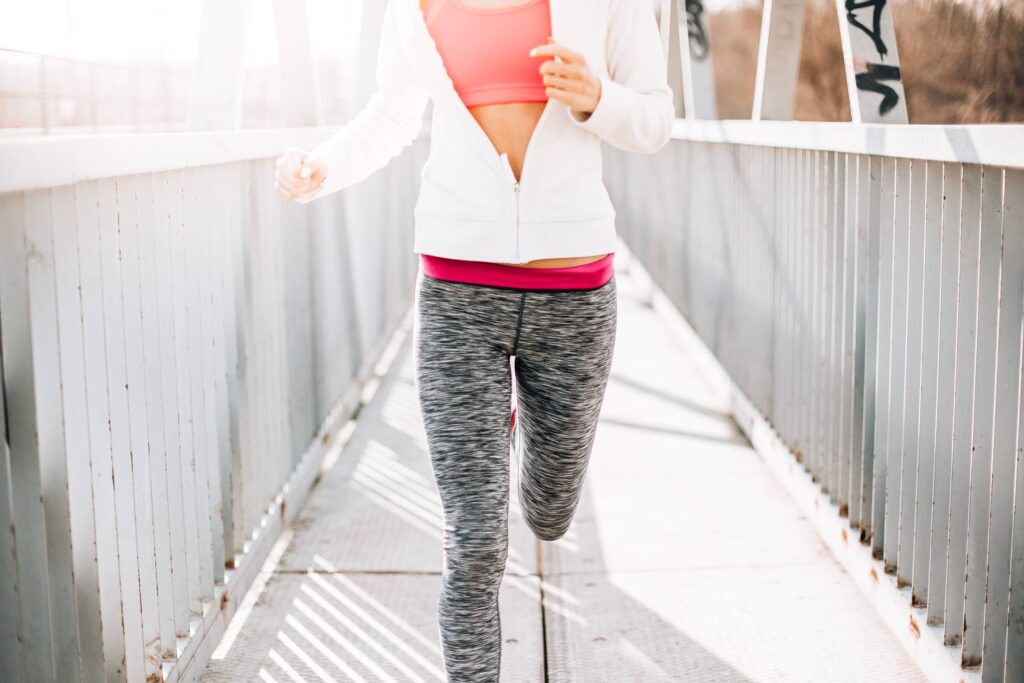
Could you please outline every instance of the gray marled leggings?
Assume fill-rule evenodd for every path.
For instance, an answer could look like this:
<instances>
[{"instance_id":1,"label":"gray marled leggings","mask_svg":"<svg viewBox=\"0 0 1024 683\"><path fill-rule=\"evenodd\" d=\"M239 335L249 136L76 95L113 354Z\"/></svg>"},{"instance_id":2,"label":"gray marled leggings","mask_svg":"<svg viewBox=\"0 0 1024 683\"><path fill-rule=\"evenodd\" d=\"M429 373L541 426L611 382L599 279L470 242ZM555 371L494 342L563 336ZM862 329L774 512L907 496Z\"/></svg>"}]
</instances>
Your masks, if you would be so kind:
<instances>
[{"instance_id":1,"label":"gray marled leggings","mask_svg":"<svg viewBox=\"0 0 1024 683\"><path fill-rule=\"evenodd\" d=\"M579 500L611 366L617 321L616 278L598 288L586 290L547 290L503 288L437 280L420 272L416 287L414 338L415 378L431 462L443 509L443 563L438 611L445 670L450 683L498 683L501 654L501 631L497 596L507 561L510 460L511 355L514 359L517 398L519 494L524 519L540 540L555 540L567 531Z\"/></svg>"}]
</instances>

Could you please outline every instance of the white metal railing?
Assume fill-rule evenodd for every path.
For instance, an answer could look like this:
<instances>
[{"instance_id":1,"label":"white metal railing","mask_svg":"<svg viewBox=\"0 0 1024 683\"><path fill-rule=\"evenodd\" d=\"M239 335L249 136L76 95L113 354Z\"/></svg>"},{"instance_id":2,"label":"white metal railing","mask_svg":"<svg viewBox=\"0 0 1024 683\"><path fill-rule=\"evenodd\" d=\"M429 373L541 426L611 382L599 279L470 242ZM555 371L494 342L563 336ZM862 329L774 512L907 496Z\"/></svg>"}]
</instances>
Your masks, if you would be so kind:
<instances>
[{"instance_id":1,"label":"white metal railing","mask_svg":"<svg viewBox=\"0 0 1024 683\"><path fill-rule=\"evenodd\" d=\"M897 627L914 651L937 650L953 667L918 660L940 681L976 674L983 681L1024 681L1024 477L1020 412L1022 316L1024 293L1024 126L887 126L883 125L728 122L678 122L673 142L653 159L610 149L605 173L620 215L619 231L650 275L728 372L738 392L789 450L896 581L908 603Z\"/></svg>"},{"instance_id":2,"label":"white metal railing","mask_svg":"<svg viewBox=\"0 0 1024 683\"><path fill-rule=\"evenodd\" d=\"M273 189L273 159L286 145L313 147L330 130L312 129L0 141L0 337L2 341L0 479L0 681L195 680L277 535L311 485L340 419L352 412L383 343L409 306L415 272L410 217L422 141L360 187L304 208L281 199Z\"/></svg>"}]
</instances>

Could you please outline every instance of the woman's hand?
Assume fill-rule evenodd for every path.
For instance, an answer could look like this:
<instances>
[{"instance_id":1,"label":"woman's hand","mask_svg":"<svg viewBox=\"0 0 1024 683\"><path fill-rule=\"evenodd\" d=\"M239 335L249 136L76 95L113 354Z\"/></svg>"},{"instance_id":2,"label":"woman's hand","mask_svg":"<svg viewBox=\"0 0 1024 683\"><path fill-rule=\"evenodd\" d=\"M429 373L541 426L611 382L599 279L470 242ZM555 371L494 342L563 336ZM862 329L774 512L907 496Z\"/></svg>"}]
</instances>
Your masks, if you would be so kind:
<instances>
[{"instance_id":1,"label":"woman's hand","mask_svg":"<svg viewBox=\"0 0 1024 683\"><path fill-rule=\"evenodd\" d=\"M323 161L305 151L289 147L276 162L275 187L280 194L293 201L301 199L317 190L326 176L327 170Z\"/></svg>"},{"instance_id":2,"label":"woman's hand","mask_svg":"<svg viewBox=\"0 0 1024 683\"><path fill-rule=\"evenodd\" d=\"M531 49L530 56L549 56L553 58L545 61L540 67L548 97L565 103L573 110L581 114L580 118L585 121L596 108L601 97L601 82L591 71L584 56L553 41ZM561 62L554 60L555 57L561 58Z\"/></svg>"}]
</instances>

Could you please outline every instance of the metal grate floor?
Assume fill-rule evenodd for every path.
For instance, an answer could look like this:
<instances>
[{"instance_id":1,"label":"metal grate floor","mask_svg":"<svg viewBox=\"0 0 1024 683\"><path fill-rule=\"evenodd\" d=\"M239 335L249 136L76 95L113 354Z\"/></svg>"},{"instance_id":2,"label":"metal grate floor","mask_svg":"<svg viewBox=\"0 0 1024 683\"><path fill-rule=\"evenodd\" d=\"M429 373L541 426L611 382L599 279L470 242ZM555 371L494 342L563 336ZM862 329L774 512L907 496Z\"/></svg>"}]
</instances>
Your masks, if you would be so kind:
<instances>
[{"instance_id":1,"label":"metal grate floor","mask_svg":"<svg viewBox=\"0 0 1024 683\"><path fill-rule=\"evenodd\" d=\"M569 533L556 542L537 542L520 517L513 465L509 560L500 598L503 640L502 681L570 683L808 681L926 681L744 438L655 315L641 303L633 281L619 273L619 327L615 360L584 495ZM240 614L237 634L218 649L203 681L445 681L435 615L440 566L440 505L429 465L412 378L411 335L408 331L394 366L366 409L338 462L315 489L289 534L291 540L248 615Z\"/></svg>"}]
</instances>

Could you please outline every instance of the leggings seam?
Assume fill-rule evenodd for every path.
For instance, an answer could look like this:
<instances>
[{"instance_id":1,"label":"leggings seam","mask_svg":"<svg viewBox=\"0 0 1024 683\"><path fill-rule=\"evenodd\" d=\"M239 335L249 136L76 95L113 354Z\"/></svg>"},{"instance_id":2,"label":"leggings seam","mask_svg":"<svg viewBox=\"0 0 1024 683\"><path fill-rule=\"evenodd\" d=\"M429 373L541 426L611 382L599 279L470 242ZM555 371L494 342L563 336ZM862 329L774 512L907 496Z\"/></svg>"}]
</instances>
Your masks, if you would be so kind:
<instances>
[{"instance_id":1,"label":"leggings seam","mask_svg":"<svg viewBox=\"0 0 1024 683\"><path fill-rule=\"evenodd\" d=\"M526 294L524 291L521 295L521 299L518 314L517 326L512 348L511 355L516 355L521 333L524 311Z\"/></svg>"}]
</instances>

